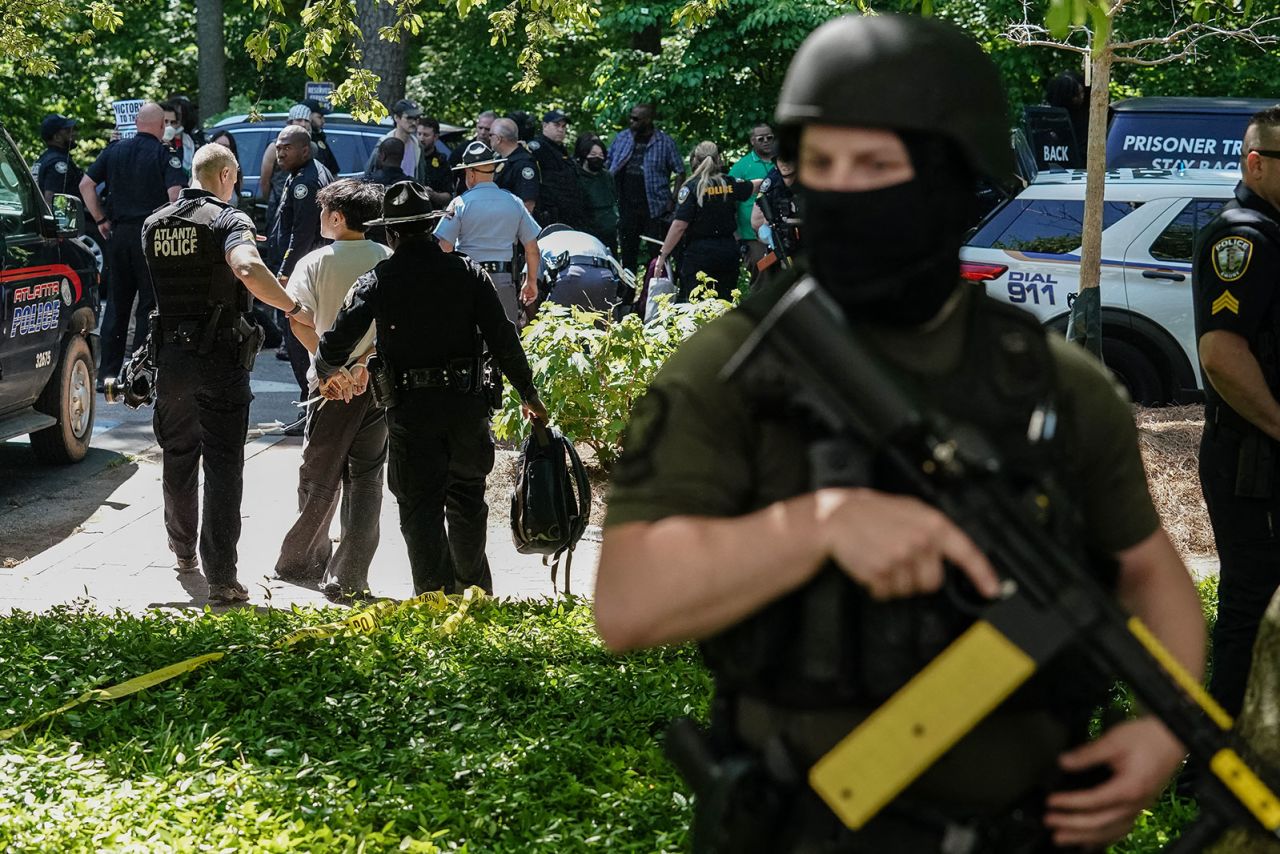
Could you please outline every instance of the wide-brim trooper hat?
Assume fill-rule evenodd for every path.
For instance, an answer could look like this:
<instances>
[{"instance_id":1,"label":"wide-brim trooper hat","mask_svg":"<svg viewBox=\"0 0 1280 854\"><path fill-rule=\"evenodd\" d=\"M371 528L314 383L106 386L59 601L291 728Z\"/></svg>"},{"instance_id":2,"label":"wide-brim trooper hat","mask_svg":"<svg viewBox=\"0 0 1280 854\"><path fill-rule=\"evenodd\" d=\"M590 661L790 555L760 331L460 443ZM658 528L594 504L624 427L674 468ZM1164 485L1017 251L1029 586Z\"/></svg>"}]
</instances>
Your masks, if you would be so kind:
<instances>
[{"instance_id":1,"label":"wide-brim trooper hat","mask_svg":"<svg viewBox=\"0 0 1280 854\"><path fill-rule=\"evenodd\" d=\"M506 162L506 158L496 153L490 146L479 140L474 140L468 144L464 150L460 164L451 168L455 171L489 165L499 165Z\"/></svg>"},{"instance_id":2,"label":"wide-brim trooper hat","mask_svg":"<svg viewBox=\"0 0 1280 854\"><path fill-rule=\"evenodd\" d=\"M412 181L400 181L388 187L384 195L383 206L383 217L368 221L367 226L388 226L437 219L445 216L443 211L435 210L426 189L421 185Z\"/></svg>"}]
</instances>

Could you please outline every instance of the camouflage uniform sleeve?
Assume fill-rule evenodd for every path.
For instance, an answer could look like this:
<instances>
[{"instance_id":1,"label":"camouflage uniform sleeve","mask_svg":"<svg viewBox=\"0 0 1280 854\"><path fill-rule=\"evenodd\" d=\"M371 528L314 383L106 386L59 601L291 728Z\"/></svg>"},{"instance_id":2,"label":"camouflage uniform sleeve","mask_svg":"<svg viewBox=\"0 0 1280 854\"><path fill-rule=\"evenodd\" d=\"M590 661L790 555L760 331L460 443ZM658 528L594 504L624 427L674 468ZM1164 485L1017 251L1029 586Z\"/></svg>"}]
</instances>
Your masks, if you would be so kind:
<instances>
[{"instance_id":1,"label":"camouflage uniform sleeve","mask_svg":"<svg viewBox=\"0 0 1280 854\"><path fill-rule=\"evenodd\" d=\"M634 406L623 439L623 452L613 471L606 526L684 515L727 517L743 514L752 494L752 419L740 392L721 382L717 374L749 334L750 320L733 312L713 322L686 341L666 363L646 393Z\"/></svg>"},{"instance_id":2,"label":"camouflage uniform sleeve","mask_svg":"<svg viewBox=\"0 0 1280 854\"><path fill-rule=\"evenodd\" d=\"M1071 444L1065 452L1084 505L1081 509L1083 529L1089 545L1104 554L1114 554L1136 545L1156 531L1160 523L1151 498L1140 453L1132 408L1116 381L1090 353L1058 336L1050 336L1050 346L1056 362L1064 416L1070 429Z\"/></svg>"}]
</instances>

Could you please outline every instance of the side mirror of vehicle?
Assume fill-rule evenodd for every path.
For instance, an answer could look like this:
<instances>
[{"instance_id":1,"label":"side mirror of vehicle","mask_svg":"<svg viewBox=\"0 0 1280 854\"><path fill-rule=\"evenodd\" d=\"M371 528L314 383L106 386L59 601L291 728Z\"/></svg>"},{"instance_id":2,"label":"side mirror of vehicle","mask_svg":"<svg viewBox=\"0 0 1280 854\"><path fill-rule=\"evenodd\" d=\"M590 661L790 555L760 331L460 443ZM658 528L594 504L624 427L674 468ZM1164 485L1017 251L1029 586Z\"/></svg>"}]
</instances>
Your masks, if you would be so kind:
<instances>
[{"instance_id":1,"label":"side mirror of vehicle","mask_svg":"<svg viewBox=\"0 0 1280 854\"><path fill-rule=\"evenodd\" d=\"M52 206L53 215L56 226L56 235L60 237L75 237L82 233L85 218L83 201L73 196L62 194L54 194Z\"/></svg>"}]
</instances>

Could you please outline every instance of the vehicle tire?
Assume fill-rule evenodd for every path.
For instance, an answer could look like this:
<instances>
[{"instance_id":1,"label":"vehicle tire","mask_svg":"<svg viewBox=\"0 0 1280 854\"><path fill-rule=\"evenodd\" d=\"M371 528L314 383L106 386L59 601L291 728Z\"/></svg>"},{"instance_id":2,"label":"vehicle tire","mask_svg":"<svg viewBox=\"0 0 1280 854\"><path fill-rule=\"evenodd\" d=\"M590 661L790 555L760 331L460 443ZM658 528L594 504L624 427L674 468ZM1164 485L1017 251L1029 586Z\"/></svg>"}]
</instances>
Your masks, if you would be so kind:
<instances>
[{"instance_id":1,"label":"vehicle tire","mask_svg":"<svg viewBox=\"0 0 1280 854\"><path fill-rule=\"evenodd\" d=\"M1166 404L1170 402L1158 370L1149 357L1138 347L1128 342L1104 335L1102 345L1104 362L1126 388L1132 401L1143 406Z\"/></svg>"},{"instance_id":2,"label":"vehicle tire","mask_svg":"<svg viewBox=\"0 0 1280 854\"><path fill-rule=\"evenodd\" d=\"M57 417L57 424L31 434L31 446L38 459L48 463L65 464L81 461L87 453L92 432L95 411L94 370L90 350L85 339L79 335L72 335L64 346L58 369L51 378L36 405L37 410Z\"/></svg>"}]
</instances>

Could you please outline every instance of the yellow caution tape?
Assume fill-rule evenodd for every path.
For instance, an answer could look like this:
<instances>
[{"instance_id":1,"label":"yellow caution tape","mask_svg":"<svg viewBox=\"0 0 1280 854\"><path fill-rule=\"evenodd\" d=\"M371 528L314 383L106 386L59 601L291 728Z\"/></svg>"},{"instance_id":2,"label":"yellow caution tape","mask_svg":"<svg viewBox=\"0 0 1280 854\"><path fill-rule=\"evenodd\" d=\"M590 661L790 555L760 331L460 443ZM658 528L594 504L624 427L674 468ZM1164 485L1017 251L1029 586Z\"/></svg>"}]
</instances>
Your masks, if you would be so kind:
<instances>
[{"instance_id":1,"label":"yellow caution tape","mask_svg":"<svg viewBox=\"0 0 1280 854\"><path fill-rule=\"evenodd\" d=\"M340 621L296 630L283 636L273 644L276 648L287 649L306 639L324 639L348 632L369 634L379 629L388 616L413 608L424 608L438 614L452 607L454 599L458 601L457 611L444 620L440 630L442 635L452 635L467 616L473 604L485 598L484 592L478 587L470 587L459 597L449 597L438 591L429 592L405 601L386 601L377 603ZM206 664L223 658L227 652L213 652L181 661L106 688L92 689L59 707L44 713L18 726L0 731L0 741L7 740L38 724L91 701L120 699L197 669Z\"/></svg>"}]
</instances>

